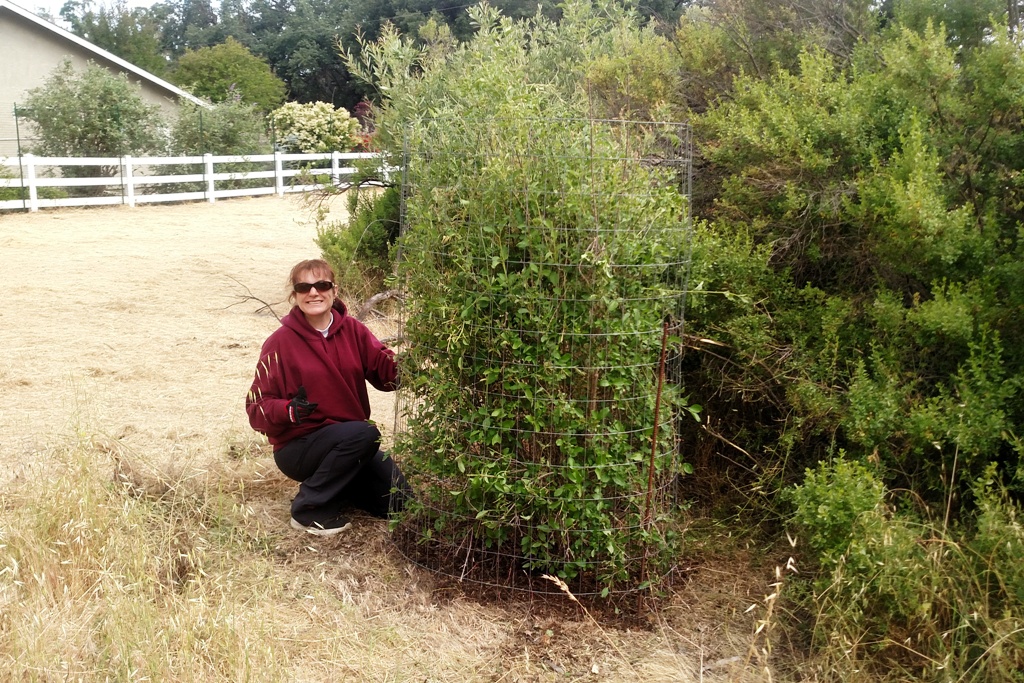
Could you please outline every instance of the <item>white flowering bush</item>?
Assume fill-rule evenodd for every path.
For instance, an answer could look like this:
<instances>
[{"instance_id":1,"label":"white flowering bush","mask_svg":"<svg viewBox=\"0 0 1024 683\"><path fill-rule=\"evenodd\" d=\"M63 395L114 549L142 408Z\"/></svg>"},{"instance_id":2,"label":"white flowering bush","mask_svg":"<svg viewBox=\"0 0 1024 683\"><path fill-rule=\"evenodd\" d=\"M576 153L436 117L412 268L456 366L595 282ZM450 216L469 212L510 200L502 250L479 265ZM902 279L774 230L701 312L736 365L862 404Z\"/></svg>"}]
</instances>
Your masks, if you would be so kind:
<instances>
[{"instance_id":1,"label":"white flowering bush","mask_svg":"<svg viewBox=\"0 0 1024 683\"><path fill-rule=\"evenodd\" d=\"M289 102L270 113L269 118L275 131L278 145L289 152L302 153L313 153L350 150L359 143L360 123L343 108L334 108L331 104L323 102L303 103Z\"/></svg>"}]
</instances>

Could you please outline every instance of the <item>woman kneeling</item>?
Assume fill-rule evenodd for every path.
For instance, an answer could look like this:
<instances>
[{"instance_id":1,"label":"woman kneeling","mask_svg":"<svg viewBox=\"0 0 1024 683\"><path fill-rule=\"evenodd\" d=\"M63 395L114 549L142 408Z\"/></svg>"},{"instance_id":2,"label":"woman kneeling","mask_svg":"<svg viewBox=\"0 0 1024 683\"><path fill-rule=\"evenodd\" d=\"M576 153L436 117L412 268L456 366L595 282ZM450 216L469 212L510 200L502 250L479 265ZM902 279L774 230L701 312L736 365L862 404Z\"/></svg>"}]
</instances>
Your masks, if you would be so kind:
<instances>
[{"instance_id":1,"label":"woman kneeling","mask_svg":"<svg viewBox=\"0 0 1024 683\"><path fill-rule=\"evenodd\" d=\"M251 427L267 436L274 449L275 463L285 475L301 483L291 506L291 527L324 537L336 534L351 526L341 510L350 505L382 518L403 508L409 489L398 467L380 448L380 432L369 422L370 410L366 381L381 391L393 391L397 385L397 369L393 352L384 346L362 323L348 315L345 305L338 299L334 271L323 259L299 262L290 272L289 299L294 305L278 329L264 342L246 407Z\"/></svg>"}]
</instances>

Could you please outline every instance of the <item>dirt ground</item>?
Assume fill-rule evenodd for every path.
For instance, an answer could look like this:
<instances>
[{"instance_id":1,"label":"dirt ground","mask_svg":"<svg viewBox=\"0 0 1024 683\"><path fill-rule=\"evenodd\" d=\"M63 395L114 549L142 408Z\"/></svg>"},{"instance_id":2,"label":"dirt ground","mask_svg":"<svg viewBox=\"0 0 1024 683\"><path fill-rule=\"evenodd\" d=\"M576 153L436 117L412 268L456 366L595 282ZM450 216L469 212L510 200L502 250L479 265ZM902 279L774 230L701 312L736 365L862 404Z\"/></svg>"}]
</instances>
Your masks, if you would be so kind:
<instances>
[{"instance_id":1,"label":"dirt ground","mask_svg":"<svg viewBox=\"0 0 1024 683\"><path fill-rule=\"evenodd\" d=\"M243 406L261 344L279 322L247 294L267 302L283 302L287 272L297 260L316 257L315 225L298 197L271 197L202 203L0 214L0 492L32 477L47 477L52 444L81 437L112 441L135 462L158 468L202 468L207 462L226 460L232 450L251 449L268 473L274 468L263 444L248 426ZM527 608L501 608L459 599L439 602L433 583L399 561L393 572L406 583L392 599L366 594L364 602L393 601L396 616L405 607L446 611L438 632L467 641L493 631L494 643L469 669L466 680L483 680L480 661L520 673L492 680L565 680L574 657L580 659L572 680L613 680L598 674L596 654L584 662L580 647L604 649L614 637L616 651L605 653L643 672L629 680L764 680L750 669L738 676L735 662L748 661L752 619L742 611L760 597L765 581L725 567L693 569L686 586L666 606L660 632L641 634L594 629L584 620L548 627ZM384 523L364 526L345 540L325 546L318 562L389 563ZM262 513L288 537L286 487ZM392 397L371 391L374 417L387 431L394 417ZM368 320L380 337L393 332ZM296 538L293 556L309 543ZM429 646L420 655L430 662ZM389 590L376 582L372 591Z\"/></svg>"},{"instance_id":2,"label":"dirt ground","mask_svg":"<svg viewBox=\"0 0 1024 683\"><path fill-rule=\"evenodd\" d=\"M243 300L249 293L265 302L283 302L287 272L297 260L318 257L313 221L297 196L172 205L158 205L0 214L0 280L4 294L0 315L0 478L16 477L52 441L77 432L100 433L128 447L143 461L185 460L221 452L250 434L243 407L261 343L279 324L271 313L257 313L261 303ZM393 403L390 394L373 395L374 418L388 425ZM288 310L287 303L275 306L280 315Z\"/></svg>"}]
</instances>

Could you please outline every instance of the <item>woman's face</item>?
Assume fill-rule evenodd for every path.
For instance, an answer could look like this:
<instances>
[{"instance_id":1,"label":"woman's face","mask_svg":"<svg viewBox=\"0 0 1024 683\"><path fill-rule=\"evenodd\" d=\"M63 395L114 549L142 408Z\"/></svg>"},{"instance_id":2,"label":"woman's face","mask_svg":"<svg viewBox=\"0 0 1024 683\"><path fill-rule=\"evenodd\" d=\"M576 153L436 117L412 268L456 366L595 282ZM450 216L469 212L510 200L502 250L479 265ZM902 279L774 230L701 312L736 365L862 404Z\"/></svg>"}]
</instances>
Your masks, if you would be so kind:
<instances>
[{"instance_id":1,"label":"woman's face","mask_svg":"<svg viewBox=\"0 0 1024 683\"><path fill-rule=\"evenodd\" d=\"M294 292L295 301L304 315L309 319L316 319L327 314L331 309L335 296L335 290L332 285L332 288L322 292L315 287L311 287L307 293ZM329 275L319 274L308 270L299 275L294 285L305 283L310 285L321 282L329 281Z\"/></svg>"}]
</instances>

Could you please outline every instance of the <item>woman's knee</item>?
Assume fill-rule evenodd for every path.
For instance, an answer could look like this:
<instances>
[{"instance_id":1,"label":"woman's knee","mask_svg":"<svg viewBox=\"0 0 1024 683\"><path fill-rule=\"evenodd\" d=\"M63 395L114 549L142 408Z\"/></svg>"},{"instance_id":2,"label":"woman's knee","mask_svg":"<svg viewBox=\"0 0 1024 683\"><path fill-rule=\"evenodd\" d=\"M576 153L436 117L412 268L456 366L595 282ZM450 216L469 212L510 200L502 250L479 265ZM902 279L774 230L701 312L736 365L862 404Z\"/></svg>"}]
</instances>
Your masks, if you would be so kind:
<instances>
[{"instance_id":1,"label":"woman's knee","mask_svg":"<svg viewBox=\"0 0 1024 683\"><path fill-rule=\"evenodd\" d=\"M361 444L379 444L381 437L380 432L376 426L370 423L362 421L353 421L332 424L323 428L328 438L336 443Z\"/></svg>"}]
</instances>

